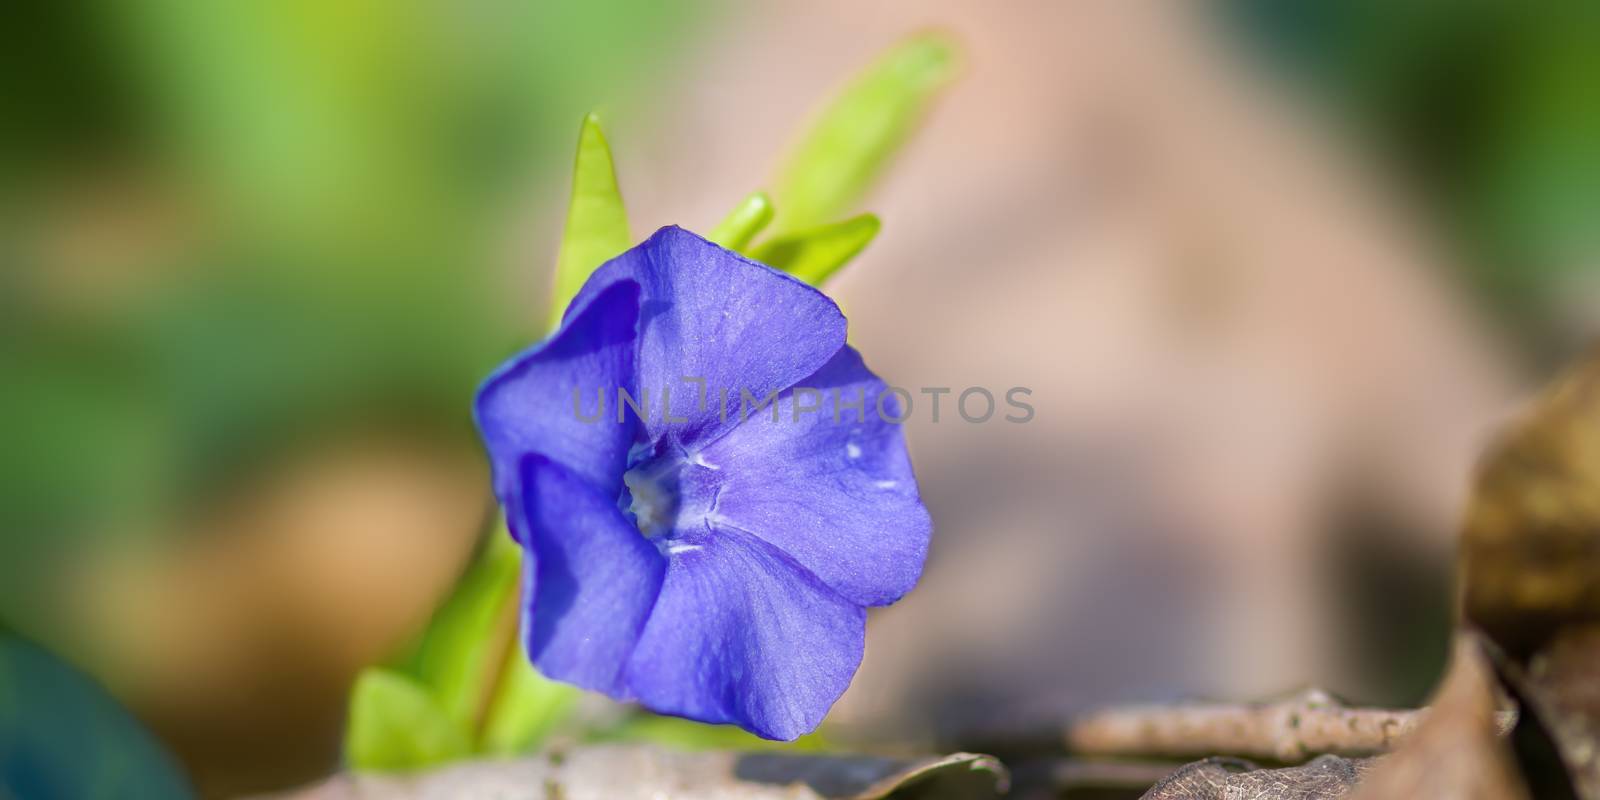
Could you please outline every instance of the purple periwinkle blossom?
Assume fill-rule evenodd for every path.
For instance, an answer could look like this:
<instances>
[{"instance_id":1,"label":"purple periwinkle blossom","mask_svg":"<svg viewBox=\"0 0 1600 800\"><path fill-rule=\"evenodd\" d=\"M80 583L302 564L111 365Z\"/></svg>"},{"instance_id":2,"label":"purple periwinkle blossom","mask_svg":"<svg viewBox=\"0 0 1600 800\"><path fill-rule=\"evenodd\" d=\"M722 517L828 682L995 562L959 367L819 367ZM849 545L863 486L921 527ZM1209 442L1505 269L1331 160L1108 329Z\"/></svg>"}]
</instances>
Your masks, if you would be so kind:
<instances>
[{"instance_id":1,"label":"purple periwinkle blossom","mask_svg":"<svg viewBox=\"0 0 1600 800\"><path fill-rule=\"evenodd\" d=\"M492 462L495 492L525 556L523 635L528 656L544 675L667 713L710 723L733 723L765 738L791 740L814 729L847 687L863 656L865 607L891 604L912 588L921 573L931 528L904 445L895 395L875 376L845 342L846 321L834 303L812 287L676 227L667 227L597 270L574 298L555 334L501 366L479 390L475 414ZM737 408L743 392L758 400L775 393L777 412ZM639 412L616 402L618 389L647 402Z\"/></svg>"}]
</instances>

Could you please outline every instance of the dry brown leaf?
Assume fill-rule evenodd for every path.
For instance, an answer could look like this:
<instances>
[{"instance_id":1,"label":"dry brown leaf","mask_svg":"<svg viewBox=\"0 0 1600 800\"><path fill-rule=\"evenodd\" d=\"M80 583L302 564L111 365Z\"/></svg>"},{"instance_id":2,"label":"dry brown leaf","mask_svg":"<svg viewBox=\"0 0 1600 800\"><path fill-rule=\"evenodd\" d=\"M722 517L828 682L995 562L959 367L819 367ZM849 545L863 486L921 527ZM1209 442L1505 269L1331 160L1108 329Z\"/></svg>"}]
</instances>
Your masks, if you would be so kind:
<instances>
[{"instance_id":1,"label":"dry brown leaf","mask_svg":"<svg viewBox=\"0 0 1600 800\"><path fill-rule=\"evenodd\" d=\"M1452 665L1425 721L1395 754L1379 761L1352 800L1408 800L1412 798L1450 798L1496 800L1526 798L1528 794L1505 741L1498 735L1496 717L1496 683L1477 638L1465 633L1457 638Z\"/></svg>"},{"instance_id":2,"label":"dry brown leaf","mask_svg":"<svg viewBox=\"0 0 1600 800\"><path fill-rule=\"evenodd\" d=\"M1506 665L1503 671L1516 696L1530 708L1530 723L1542 725L1545 734L1554 744L1571 784L1565 788L1588 800L1600 797L1600 626L1569 626L1557 633L1546 646L1528 660L1525 667L1514 664Z\"/></svg>"},{"instance_id":3,"label":"dry brown leaf","mask_svg":"<svg viewBox=\"0 0 1600 800\"><path fill-rule=\"evenodd\" d=\"M1458 638L1452 667L1433 704L1392 756L1350 760L1335 756L1321 756L1302 766L1282 769L1257 769L1250 762L1215 758L1187 765L1150 789L1145 800L1209 800L1213 798L1254 798L1278 800L1325 800L1348 797L1352 800L1410 800L1414 798L1446 798L1466 800L1515 800L1529 797L1501 733L1496 708L1497 685L1478 640L1468 634Z\"/></svg>"},{"instance_id":4,"label":"dry brown leaf","mask_svg":"<svg viewBox=\"0 0 1600 800\"><path fill-rule=\"evenodd\" d=\"M1333 800L1344 797L1370 767L1370 759L1349 760L1336 756L1321 756L1301 766L1279 769L1259 769L1249 762L1235 759L1214 758L1186 765L1154 786L1143 796L1143 800L1298 800Z\"/></svg>"},{"instance_id":5,"label":"dry brown leaf","mask_svg":"<svg viewBox=\"0 0 1600 800\"><path fill-rule=\"evenodd\" d=\"M1525 708L1529 735L1552 742L1561 767L1527 763L1530 781L1589 799L1600 798L1600 600L1600 350L1594 350L1556 382L1519 421L1507 429L1483 463L1464 534L1461 563L1464 616L1497 646L1499 673ZM1559 768L1563 775L1541 774Z\"/></svg>"},{"instance_id":6,"label":"dry brown leaf","mask_svg":"<svg viewBox=\"0 0 1600 800\"><path fill-rule=\"evenodd\" d=\"M1559 380L1525 416L1504 433L1483 462L1470 506L1463 538L1461 566L1465 616L1517 661L1528 657L1566 623L1600 623L1600 351L1594 352Z\"/></svg>"}]
</instances>

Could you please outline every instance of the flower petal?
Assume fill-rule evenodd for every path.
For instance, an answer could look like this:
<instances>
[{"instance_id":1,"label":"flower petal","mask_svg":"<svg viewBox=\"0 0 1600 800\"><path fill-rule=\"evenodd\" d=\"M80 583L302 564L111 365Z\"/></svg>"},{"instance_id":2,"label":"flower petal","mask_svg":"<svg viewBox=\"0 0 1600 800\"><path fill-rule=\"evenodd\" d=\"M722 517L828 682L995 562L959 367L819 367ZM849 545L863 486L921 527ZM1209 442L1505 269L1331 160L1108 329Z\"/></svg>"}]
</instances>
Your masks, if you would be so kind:
<instances>
[{"instance_id":1,"label":"flower petal","mask_svg":"<svg viewBox=\"0 0 1600 800\"><path fill-rule=\"evenodd\" d=\"M628 666L627 682L639 700L653 710L711 723L734 723L767 739L792 740L815 729L849 683L863 654L865 611L826 587L805 569L768 544L735 530L706 530L673 540L662 591Z\"/></svg>"},{"instance_id":2,"label":"flower petal","mask_svg":"<svg viewBox=\"0 0 1600 800\"><path fill-rule=\"evenodd\" d=\"M845 344L846 321L836 305L817 289L677 227L664 227L639 246L600 267L580 292L574 305L619 280L636 280L642 288L638 388L649 392L652 411L644 424L649 440L689 444L711 438L732 425L719 414L721 391L726 390L735 413L743 390L757 401L786 388L820 368ZM662 392L670 393L672 422L662 410Z\"/></svg>"},{"instance_id":3,"label":"flower petal","mask_svg":"<svg viewBox=\"0 0 1600 800\"><path fill-rule=\"evenodd\" d=\"M637 422L630 415L619 423L613 405L617 386L632 386L640 287L633 281L616 281L585 300L550 338L510 360L487 379L476 397L475 416L491 460L496 493L505 508L514 507L519 462L525 454L537 452L564 465L608 497L617 495ZM582 405L575 405L575 392Z\"/></svg>"},{"instance_id":4,"label":"flower petal","mask_svg":"<svg viewBox=\"0 0 1600 800\"><path fill-rule=\"evenodd\" d=\"M667 566L666 558L625 519L614 500L598 494L594 487L568 469L539 454L530 454L522 461L521 521L525 534L526 561L523 629L528 656L546 676L629 700L622 674L658 595Z\"/></svg>"},{"instance_id":5,"label":"flower petal","mask_svg":"<svg viewBox=\"0 0 1600 800\"><path fill-rule=\"evenodd\" d=\"M902 414L894 394L879 400L887 386L868 370L855 350L846 346L826 366L780 398L776 422L768 412L754 414L698 453L700 461L713 468L714 525L736 527L779 548L848 600L863 605L888 605L909 591L921 575L931 532L931 520L920 499L900 425L891 421ZM817 412L794 413L797 396L803 409L821 407ZM704 483L691 486L704 492Z\"/></svg>"}]
</instances>

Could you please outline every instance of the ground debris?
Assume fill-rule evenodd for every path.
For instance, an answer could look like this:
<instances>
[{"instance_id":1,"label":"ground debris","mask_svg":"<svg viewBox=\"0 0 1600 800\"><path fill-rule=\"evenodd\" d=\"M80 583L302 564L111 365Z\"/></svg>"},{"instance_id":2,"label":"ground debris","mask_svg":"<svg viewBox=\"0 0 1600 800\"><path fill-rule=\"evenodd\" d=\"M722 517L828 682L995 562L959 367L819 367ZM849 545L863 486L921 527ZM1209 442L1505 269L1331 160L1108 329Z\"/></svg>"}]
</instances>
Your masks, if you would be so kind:
<instances>
[{"instance_id":1,"label":"ground debris","mask_svg":"<svg viewBox=\"0 0 1600 800\"><path fill-rule=\"evenodd\" d=\"M1316 800L1332 800L1346 796L1371 766L1371 759L1348 759L1327 754L1302 765L1279 769L1261 769L1249 761L1226 758L1212 758L1186 765L1156 784L1143 796L1143 800Z\"/></svg>"},{"instance_id":2,"label":"ground debris","mask_svg":"<svg viewBox=\"0 0 1600 800\"><path fill-rule=\"evenodd\" d=\"M967 752L913 760L841 755L791 755L772 753L682 752L640 745L601 745L554 751L524 758L465 762L417 775L341 774L311 788L285 796L281 800L559 800L961 800L997 797L1007 789L1008 775L996 759Z\"/></svg>"}]
</instances>

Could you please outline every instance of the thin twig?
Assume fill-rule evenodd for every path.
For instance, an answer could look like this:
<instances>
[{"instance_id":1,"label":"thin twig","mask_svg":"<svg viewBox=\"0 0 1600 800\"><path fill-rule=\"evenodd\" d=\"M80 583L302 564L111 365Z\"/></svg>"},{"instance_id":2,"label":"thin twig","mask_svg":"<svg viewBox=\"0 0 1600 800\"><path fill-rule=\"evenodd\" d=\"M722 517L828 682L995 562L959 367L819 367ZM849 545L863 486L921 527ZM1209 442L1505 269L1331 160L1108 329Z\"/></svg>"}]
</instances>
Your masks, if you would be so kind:
<instances>
[{"instance_id":1,"label":"thin twig","mask_svg":"<svg viewBox=\"0 0 1600 800\"><path fill-rule=\"evenodd\" d=\"M1206 704L1163 706L1133 706L1107 709L1078 719L1065 732L1065 743L1074 754L1181 758L1222 754L1295 763L1326 752L1351 757L1376 755L1390 751L1398 740L1415 730L1426 710L1396 710L1347 707L1324 691L1312 690L1281 701L1257 704ZM1501 731L1509 729L1511 718L1501 717Z\"/></svg>"}]
</instances>

